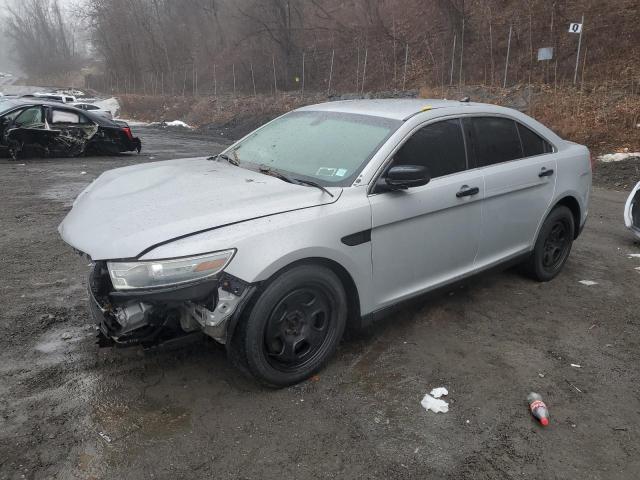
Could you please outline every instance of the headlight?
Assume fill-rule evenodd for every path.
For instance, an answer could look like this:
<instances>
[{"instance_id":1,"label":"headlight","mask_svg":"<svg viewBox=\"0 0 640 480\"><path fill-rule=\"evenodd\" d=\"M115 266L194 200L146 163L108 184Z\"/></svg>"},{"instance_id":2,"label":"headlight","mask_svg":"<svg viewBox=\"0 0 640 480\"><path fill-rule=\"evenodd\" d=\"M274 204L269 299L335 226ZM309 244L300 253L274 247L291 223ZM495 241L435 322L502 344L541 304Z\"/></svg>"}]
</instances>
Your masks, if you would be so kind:
<instances>
[{"instance_id":1,"label":"headlight","mask_svg":"<svg viewBox=\"0 0 640 480\"><path fill-rule=\"evenodd\" d=\"M118 290L140 289L171 286L198 281L214 276L225 268L233 257L235 250L229 250L192 257L162 260L131 262L107 262L109 273L114 287Z\"/></svg>"}]
</instances>

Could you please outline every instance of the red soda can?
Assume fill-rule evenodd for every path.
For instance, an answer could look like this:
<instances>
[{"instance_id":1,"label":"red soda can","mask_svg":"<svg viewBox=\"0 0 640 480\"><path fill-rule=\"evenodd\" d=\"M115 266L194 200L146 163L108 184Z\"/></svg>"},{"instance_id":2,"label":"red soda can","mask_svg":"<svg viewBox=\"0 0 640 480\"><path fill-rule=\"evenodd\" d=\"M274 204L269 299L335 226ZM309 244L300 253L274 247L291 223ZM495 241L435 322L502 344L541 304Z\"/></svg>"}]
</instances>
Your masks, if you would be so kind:
<instances>
[{"instance_id":1,"label":"red soda can","mask_svg":"<svg viewBox=\"0 0 640 480\"><path fill-rule=\"evenodd\" d=\"M543 426L547 426L549 423L549 415L547 407L542 398L539 394L533 392L528 395L527 400L530 410L532 414Z\"/></svg>"}]
</instances>

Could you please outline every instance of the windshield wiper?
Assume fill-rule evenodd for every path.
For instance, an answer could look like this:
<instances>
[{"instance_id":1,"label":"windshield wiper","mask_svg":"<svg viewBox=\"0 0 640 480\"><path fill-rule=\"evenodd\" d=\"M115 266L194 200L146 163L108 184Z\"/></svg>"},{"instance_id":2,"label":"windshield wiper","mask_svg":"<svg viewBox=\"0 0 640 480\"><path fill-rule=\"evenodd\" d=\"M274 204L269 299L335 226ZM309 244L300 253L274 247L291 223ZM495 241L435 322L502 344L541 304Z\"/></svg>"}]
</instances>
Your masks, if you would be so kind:
<instances>
[{"instance_id":1,"label":"windshield wiper","mask_svg":"<svg viewBox=\"0 0 640 480\"><path fill-rule=\"evenodd\" d=\"M234 153L234 157L236 157L237 158L232 158L227 155L222 153L223 154L218 154L212 157L209 158L213 160L216 159L222 159L235 166L239 166L241 164Z\"/></svg>"},{"instance_id":2,"label":"windshield wiper","mask_svg":"<svg viewBox=\"0 0 640 480\"><path fill-rule=\"evenodd\" d=\"M330 191L321 185L315 182L308 180L296 178L292 178L277 170L272 169L264 165L259 166L259 171L264 174L269 175L284 181L288 183L311 186L319 189L331 196L333 199L334 195Z\"/></svg>"},{"instance_id":3,"label":"windshield wiper","mask_svg":"<svg viewBox=\"0 0 640 480\"><path fill-rule=\"evenodd\" d=\"M333 198L334 196L328 189L321 185L313 181L302 179L294 178L293 181L299 184L311 186L319 189Z\"/></svg>"}]
</instances>

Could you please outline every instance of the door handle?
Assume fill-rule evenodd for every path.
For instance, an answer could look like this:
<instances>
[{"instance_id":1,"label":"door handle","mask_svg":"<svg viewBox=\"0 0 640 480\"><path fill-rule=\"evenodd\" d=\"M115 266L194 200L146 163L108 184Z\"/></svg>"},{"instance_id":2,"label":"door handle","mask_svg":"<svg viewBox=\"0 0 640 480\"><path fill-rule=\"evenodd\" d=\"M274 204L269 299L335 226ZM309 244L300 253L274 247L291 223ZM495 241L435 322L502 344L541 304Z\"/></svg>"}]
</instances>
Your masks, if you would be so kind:
<instances>
[{"instance_id":1,"label":"door handle","mask_svg":"<svg viewBox=\"0 0 640 480\"><path fill-rule=\"evenodd\" d=\"M539 174L539 176L540 178L552 176L554 174L554 170L552 169L547 169L543 167Z\"/></svg>"},{"instance_id":2,"label":"door handle","mask_svg":"<svg viewBox=\"0 0 640 480\"><path fill-rule=\"evenodd\" d=\"M479 188L477 187L469 187L465 185L456 193L456 197L461 198L475 195L479 193Z\"/></svg>"}]
</instances>

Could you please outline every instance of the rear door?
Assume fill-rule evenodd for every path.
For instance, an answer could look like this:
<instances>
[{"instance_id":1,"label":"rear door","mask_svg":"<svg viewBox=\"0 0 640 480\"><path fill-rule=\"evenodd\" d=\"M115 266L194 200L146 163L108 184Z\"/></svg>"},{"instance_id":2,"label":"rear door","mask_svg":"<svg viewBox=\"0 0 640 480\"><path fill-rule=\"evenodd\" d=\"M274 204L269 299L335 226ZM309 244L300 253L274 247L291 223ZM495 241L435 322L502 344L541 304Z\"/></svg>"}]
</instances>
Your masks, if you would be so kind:
<instances>
[{"instance_id":1,"label":"rear door","mask_svg":"<svg viewBox=\"0 0 640 480\"><path fill-rule=\"evenodd\" d=\"M448 119L429 124L417 130L395 154L391 165L424 165L432 178L428 184L403 191L379 193L370 196L372 215L372 254L374 295L378 309L445 283L472 270L477 251L481 222L481 201L484 191L482 172L468 170L464 137L459 119Z\"/></svg>"},{"instance_id":2,"label":"rear door","mask_svg":"<svg viewBox=\"0 0 640 480\"><path fill-rule=\"evenodd\" d=\"M470 134L475 165L484 176L485 186L485 195L482 206L483 221L477 260L477 267L486 266L527 251L532 247L538 227L553 198L556 180L556 156L550 143L526 126L508 117L466 117L464 123Z\"/></svg>"}]
</instances>

